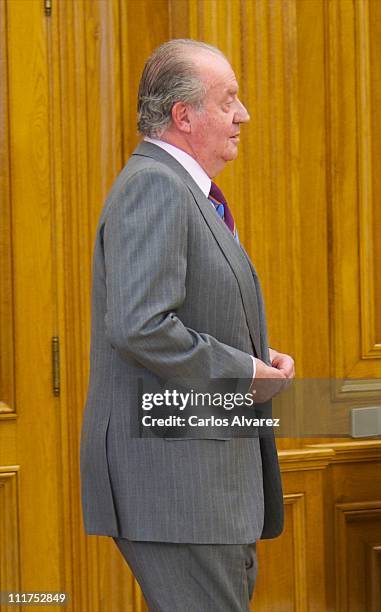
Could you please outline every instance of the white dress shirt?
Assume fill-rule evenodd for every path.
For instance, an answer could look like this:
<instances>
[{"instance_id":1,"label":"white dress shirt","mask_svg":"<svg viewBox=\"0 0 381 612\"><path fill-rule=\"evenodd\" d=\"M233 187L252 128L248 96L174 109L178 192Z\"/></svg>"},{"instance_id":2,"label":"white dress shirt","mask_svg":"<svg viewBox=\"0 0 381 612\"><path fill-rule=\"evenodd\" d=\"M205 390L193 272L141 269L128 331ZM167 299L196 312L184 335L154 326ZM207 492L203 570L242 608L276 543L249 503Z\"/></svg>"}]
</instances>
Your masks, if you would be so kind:
<instances>
[{"instance_id":1,"label":"white dress shirt","mask_svg":"<svg viewBox=\"0 0 381 612\"><path fill-rule=\"evenodd\" d=\"M173 145L158 139L151 138L146 136L144 139L145 141L160 147L177 160L186 170L208 199L211 186L211 179L197 161L187 153L181 149ZM255 358L251 355L253 366L253 381L256 373L256 365ZM213 203L210 204L214 207Z\"/></svg>"}]
</instances>

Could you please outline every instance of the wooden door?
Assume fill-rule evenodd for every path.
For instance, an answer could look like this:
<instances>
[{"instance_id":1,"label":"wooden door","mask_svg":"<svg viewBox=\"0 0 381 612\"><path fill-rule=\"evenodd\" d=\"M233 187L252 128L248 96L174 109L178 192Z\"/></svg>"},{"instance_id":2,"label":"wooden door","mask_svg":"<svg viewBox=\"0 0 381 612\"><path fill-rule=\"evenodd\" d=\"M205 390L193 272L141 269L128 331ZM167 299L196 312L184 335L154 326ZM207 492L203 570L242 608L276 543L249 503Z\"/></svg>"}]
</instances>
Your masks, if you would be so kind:
<instances>
[{"instance_id":1,"label":"wooden door","mask_svg":"<svg viewBox=\"0 0 381 612\"><path fill-rule=\"evenodd\" d=\"M1 172L0 273L1 284L0 297L1 359L0 376L0 591L62 591L66 588L63 567L63 504L61 445L61 399L54 395L52 376L52 339L58 331L55 257L56 239L54 232L54 189L51 164L53 144L50 127L51 92L49 70L49 35L41 4L27 1L0 2L1 37L0 42L0 140ZM16 610L4 604L3 610Z\"/></svg>"}]
</instances>

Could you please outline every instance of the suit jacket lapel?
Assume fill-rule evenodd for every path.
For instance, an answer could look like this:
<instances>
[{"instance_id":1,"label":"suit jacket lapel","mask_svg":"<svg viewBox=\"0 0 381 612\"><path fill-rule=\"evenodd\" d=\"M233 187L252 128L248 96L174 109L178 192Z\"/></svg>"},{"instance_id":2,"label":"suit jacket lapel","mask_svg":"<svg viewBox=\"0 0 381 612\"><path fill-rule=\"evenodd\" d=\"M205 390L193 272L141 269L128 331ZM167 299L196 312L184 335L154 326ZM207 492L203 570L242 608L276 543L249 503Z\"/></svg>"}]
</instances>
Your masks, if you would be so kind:
<instances>
[{"instance_id":1,"label":"suit jacket lapel","mask_svg":"<svg viewBox=\"0 0 381 612\"><path fill-rule=\"evenodd\" d=\"M256 354L259 358L261 356L260 335L260 328L258 306L255 286L249 265L240 247L227 227L222 220L216 213L208 200L200 190L194 188L194 182L190 179L193 184L187 183L194 197L196 203L199 209L219 245L231 268L236 277L240 290L249 330Z\"/></svg>"},{"instance_id":2,"label":"suit jacket lapel","mask_svg":"<svg viewBox=\"0 0 381 612\"><path fill-rule=\"evenodd\" d=\"M152 158L167 165L183 178L194 198L196 204L219 245L231 268L236 277L240 290L251 339L257 356L261 359L262 355L260 336L260 317L256 286L250 265L244 252L224 223L214 210L210 202L183 166L164 150L150 143L142 142L133 154Z\"/></svg>"}]
</instances>

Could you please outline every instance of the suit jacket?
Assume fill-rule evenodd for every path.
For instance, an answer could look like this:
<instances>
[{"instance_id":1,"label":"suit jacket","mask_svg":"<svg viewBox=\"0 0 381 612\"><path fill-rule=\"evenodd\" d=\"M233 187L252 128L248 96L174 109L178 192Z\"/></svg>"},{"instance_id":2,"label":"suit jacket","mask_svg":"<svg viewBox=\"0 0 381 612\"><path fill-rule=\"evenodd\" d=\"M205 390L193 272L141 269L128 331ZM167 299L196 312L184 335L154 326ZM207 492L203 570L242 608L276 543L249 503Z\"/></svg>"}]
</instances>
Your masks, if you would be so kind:
<instances>
[{"instance_id":1,"label":"suit jacket","mask_svg":"<svg viewBox=\"0 0 381 612\"><path fill-rule=\"evenodd\" d=\"M97 231L93 263L92 320L90 380L81 438L81 479L83 515L86 533L123 537L131 540L200 543L246 543L278 535L283 528L283 502L278 462L273 433L264 437L225 439L180 439L138 438L135 429L138 407L138 380L148 384L172 378L182 381L197 380L232 379L248 388L252 377L252 354L268 362L268 349L264 309L258 277L248 257L187 171L169 154L155 145L143 142L137 148L115 182L103 209Z\"/></svg>"}]
</instances>

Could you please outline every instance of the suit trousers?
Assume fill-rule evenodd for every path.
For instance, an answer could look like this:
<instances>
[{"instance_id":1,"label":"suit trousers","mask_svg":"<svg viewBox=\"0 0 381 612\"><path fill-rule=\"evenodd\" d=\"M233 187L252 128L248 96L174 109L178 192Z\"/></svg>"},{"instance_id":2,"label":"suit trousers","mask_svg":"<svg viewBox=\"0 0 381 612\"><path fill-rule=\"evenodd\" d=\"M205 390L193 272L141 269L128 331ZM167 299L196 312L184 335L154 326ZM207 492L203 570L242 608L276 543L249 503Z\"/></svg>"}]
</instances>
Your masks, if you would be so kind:
<instances>
[{"instance_id":1,"label":"suit trousers","mask_svg":"<svg viewBox=\"0 0 381 612\"><path fill-rule=\"evenodd\" d=\"M155 542L133 541L122 538L113 538L140 585L150 612L248 612L254 588L257 571L256 544L186 544Z\"/></svg>"}]
</instances>

